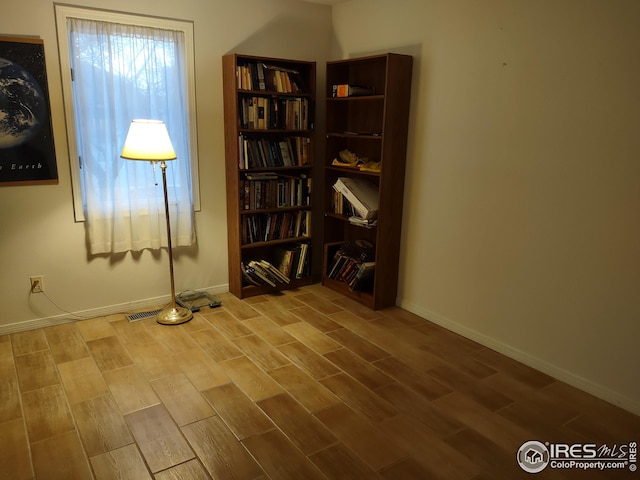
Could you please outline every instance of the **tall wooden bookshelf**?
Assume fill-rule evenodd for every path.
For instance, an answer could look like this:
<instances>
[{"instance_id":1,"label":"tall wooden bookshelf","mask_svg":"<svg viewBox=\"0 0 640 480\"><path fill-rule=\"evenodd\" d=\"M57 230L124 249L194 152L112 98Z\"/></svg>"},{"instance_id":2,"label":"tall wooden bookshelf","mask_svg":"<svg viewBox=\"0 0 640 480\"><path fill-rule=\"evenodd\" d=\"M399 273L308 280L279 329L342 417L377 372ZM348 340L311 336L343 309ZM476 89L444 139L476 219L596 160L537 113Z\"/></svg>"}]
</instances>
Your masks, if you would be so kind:
<instances>
[{"instance_id":1,"label":"tall wooden bookshelf","mask_svg":"<svg viewBox=\"0 0 640 480\"><path fill-rule=\"evenodd\" d=\"M223 80L227 201L229 289L237 297L242 298L305 285L312 282L311 246L313 233L311 192L313 187L315 90L316 86L316 62L301 61L236 54L223 55ZM292 263L289 282L281 281L271 285L251 275L247 276L247 267L252 261L265 260L277 267L286 254Z\"/></svg>"},{"instance_id":2,"label":"tall wooden bookshelf","mask_svg":"<svg viewBox=\"0 0 640 480\"><path fill-rule=\"evenodd\" d=\"M396 301L407 140L412 68L412 56L388 53L374 56L327 62L326 69L326 144L324 164L324 254L322 278L323 284L352 298L376 310L394 305ZM379 192L379 206L376 226L364 227L350 223L348 214L336 213L336 197L332 187L339 177L363 179L375 185ZM348 282L329 276L335 254L346 242L373 245L375 266L373 280L363 289L351 289ZM380 163L381 171L363 171L358 167L332 165L344 150L354 153L357 157ZM336 96L336 85L347 85L365 88L348 96ZM340 94L344 94L344 87L340 87Z\"/></svg>"}]
</instances>

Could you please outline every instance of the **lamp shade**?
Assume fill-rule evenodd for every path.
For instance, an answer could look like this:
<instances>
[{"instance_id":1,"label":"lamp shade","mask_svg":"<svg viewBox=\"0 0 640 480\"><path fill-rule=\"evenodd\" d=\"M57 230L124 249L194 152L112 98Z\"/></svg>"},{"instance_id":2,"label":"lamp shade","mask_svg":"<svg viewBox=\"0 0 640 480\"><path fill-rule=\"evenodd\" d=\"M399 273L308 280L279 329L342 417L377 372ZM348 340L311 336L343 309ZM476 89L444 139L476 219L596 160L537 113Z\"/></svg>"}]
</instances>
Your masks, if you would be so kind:
<instances>
[{"instance_id":1,"label":"lamp shade","mask_svg":"<svg viewBox=\"0 0 640 480\"><path fill-rule=\"evenodd\" d=\"M132 121L129 129L121 155L121 158L131 160L154 161L164 161L173 160L177 158L164 122L157 120L149 120L137 119Z\"/></svg>"}]
</instances>

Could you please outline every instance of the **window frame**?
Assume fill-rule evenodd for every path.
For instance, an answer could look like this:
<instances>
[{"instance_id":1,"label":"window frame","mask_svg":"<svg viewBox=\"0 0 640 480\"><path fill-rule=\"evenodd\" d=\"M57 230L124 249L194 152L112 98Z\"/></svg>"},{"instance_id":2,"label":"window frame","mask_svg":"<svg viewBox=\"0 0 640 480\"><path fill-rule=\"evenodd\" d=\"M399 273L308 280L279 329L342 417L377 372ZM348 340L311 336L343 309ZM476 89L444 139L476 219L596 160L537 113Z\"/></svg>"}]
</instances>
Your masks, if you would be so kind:
<instances>
[{"instance_id":1,"label":"window frame","mask_svg":"<svg viewBox=\"0 0 640 480\"><path fill-rule=\"evenodd\" d=\"M68 147L75 221L82 222L86 220L83 202L81 174L81 161L79 157L73 96L72 76L67 25L67 18L74 18L182 31L185 36L185 51L187 102L189 124L190 158L193 210L200 211L200 190L199 185L195 82L194 23L191 21L149 16L138 14L54 4L57 30L59 58L60 63Z\"/></svg>"}]
</instances>

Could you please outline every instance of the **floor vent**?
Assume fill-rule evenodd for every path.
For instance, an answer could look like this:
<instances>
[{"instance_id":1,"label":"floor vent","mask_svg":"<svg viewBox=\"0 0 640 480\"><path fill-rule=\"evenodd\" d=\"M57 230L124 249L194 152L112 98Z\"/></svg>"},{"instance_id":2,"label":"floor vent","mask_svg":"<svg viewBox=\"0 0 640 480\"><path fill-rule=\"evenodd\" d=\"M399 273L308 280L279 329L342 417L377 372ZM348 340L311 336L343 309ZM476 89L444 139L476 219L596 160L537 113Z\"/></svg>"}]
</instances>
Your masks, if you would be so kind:
<instances>
[{"instance_id":1,"label":"floor vent","mask_svg":"<svg viewBox=\"0 0 640 480\"><path fill-rule=\"evenodd\" d=\"M126 316L129 322L132 322L147 318L152 317L158 314L161 310L162 309L158 309L158 310L149 311L145 312L141 312L132 314Z\"/></svg>"}]
</instances>

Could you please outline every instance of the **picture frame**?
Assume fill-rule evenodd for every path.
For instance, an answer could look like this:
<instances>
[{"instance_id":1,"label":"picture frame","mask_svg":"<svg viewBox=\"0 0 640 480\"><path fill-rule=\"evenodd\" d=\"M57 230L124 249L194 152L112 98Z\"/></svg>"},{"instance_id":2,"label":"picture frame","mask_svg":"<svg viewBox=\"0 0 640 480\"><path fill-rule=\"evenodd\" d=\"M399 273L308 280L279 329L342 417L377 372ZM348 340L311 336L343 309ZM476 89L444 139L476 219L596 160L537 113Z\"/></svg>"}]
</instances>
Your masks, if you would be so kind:
<instances>
[{"instance_id":1,"label":"picture frame","mask_svg":"<svg viewBox=\"0 0 640 480\"><path fill-rule=\"evenodd\" d=\"M31 37L0 36L0 186L58 184L58 173L53 135L43 40Z\"/></svg>"}]
</instances>

